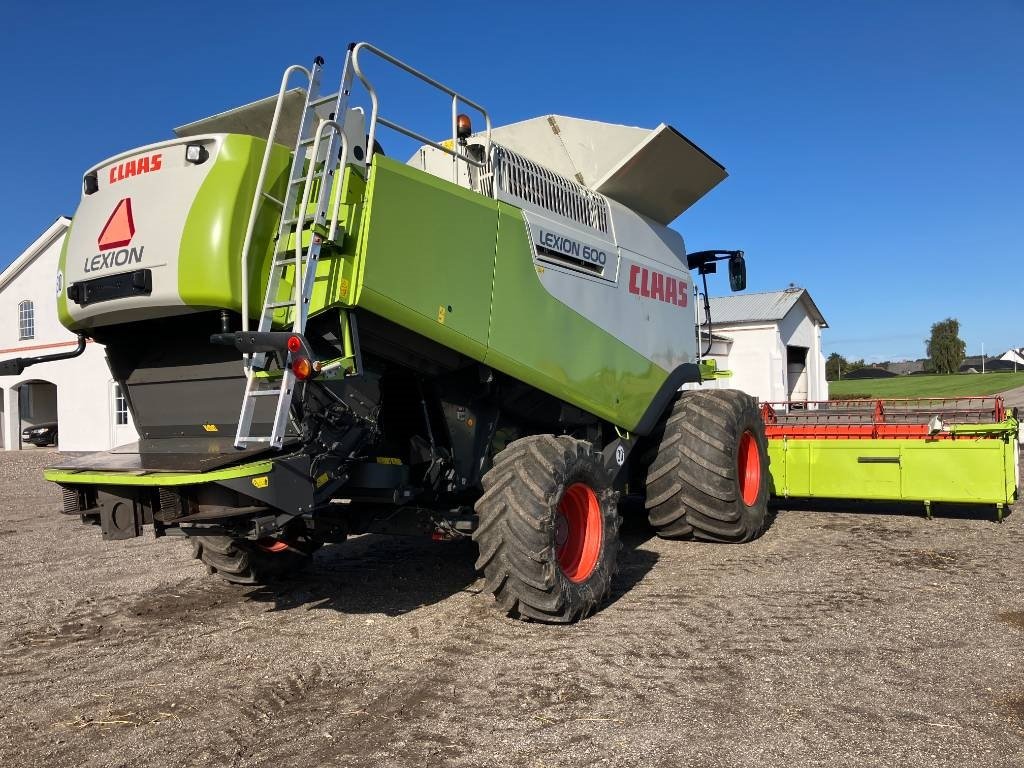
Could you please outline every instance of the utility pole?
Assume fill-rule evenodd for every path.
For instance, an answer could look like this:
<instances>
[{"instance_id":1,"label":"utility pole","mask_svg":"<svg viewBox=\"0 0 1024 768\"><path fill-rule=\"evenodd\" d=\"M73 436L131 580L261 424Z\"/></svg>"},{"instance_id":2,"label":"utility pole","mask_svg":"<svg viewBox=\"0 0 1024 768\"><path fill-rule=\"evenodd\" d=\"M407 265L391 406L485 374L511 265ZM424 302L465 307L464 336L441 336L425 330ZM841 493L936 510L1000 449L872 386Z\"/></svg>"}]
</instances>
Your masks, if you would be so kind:
<instances>
[{"instance_id":1,"label":"utility pole","mask_svg":"<svg viewBox=\"0 0 1024 768\"><path fill-rule=\"evenodd\" d=\"M983 341L981 345L982 349L982 374L985 374L985 354L984 343Z\"/></svg>"}]
</instances>

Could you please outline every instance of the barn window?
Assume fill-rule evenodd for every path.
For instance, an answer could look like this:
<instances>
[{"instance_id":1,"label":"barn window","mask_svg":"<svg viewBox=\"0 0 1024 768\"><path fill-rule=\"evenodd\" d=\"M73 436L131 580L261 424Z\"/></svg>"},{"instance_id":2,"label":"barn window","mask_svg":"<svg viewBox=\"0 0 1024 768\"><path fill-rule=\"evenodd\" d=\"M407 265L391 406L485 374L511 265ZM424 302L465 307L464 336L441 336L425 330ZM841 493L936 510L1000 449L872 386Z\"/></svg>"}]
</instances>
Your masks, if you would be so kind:
<instances>
[{"instance_id":1,"label":"barn window","mask_svg":"<svg viewBox=\"0 0 1024 768\"><path fill-rule=\"evenodd\" d=\"M29 340L34 338L34 303L30 300L23 300L18 304L19 318L19 340Z\"/></svg>"},{"instance_id":2,"label":"barn window","mask_svg":"<svg viewBox=\"0 0 1024 768\"><path fill-rule=\"evenodd\" d=\"M128 425L128 415L127 402L120 384L114 383L114 409L115 425Z\"/></svg>"}]
</instances>

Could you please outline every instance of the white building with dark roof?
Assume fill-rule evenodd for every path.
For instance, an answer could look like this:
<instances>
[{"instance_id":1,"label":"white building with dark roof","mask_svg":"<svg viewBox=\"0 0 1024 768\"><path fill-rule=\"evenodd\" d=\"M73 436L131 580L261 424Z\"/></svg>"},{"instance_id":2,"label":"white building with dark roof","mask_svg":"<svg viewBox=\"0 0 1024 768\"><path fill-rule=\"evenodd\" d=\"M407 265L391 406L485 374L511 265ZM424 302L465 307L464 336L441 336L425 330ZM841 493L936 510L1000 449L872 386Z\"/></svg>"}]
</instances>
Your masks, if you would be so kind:
<instances>
[{"instance_id":1,"label":"white building with dark roof","mask_svg":"<svg viewBox=\"0 0 1024 768\"><path fill-rule=\"evenodd\" d=\"M731 377L716 380L713 386L739 389L764 401L781 401L828 400L828 386L825 376L825 360L822 352L821 331L829 325L806 289L794 287L780 291L740 294L710 299L712 343L708 357L715 360L719 368L731 371ZM707 328L705 324L701 333L703 349L707 349ZM698 314L703 321L703 310Z\"/></svg>"},{"instance_id":2,"label":"white building with dark roof","mask_svg":"<svg viewBox=\"0 0 1024 768\"><path fill-rule=\"evenodd\" d=\"M31 445L32 431L47 424L57 423L59 447L67 451L105 450L135 441L137 437L126 403L108 369L104 349L90 342L80 357L30 367L17 376L0 376L0 449L14 450ZM60 324L56 309L58 261L71 220L61 216L0 274L0 359L36 356L75 350L77 337Z\"/></svg>"}]
</instances>

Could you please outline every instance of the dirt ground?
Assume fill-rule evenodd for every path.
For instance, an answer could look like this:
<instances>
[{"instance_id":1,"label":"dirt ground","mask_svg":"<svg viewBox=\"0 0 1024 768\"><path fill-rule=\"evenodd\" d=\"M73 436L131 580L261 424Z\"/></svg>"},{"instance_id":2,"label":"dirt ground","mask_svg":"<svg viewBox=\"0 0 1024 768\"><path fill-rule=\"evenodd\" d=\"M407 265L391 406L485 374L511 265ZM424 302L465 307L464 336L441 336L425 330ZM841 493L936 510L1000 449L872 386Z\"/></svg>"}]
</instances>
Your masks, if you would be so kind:
<instances>
[{"instance_id":1,"label":"dirt ground","mask_svg":"<svg viewBox=\"0 0 1024 768\"><path fill-rule=\"evenodd\" d=\"M51 451L0 456L0 766L518 766L1019 766L1024 765L1024 508L997 525L987 511L926 521L914 509L891 512L781 511L765 537L744 547L665 542L641 532L629 534L611 605L578 626L552 627L508 621L493 610L473 569L472 545L366 536L320 551L308 579L275 592L231 587L207 575L180 540L143 538L106 545L97 530L54 512L59 493L38 477Z\"/></svg>"}]
</instances>

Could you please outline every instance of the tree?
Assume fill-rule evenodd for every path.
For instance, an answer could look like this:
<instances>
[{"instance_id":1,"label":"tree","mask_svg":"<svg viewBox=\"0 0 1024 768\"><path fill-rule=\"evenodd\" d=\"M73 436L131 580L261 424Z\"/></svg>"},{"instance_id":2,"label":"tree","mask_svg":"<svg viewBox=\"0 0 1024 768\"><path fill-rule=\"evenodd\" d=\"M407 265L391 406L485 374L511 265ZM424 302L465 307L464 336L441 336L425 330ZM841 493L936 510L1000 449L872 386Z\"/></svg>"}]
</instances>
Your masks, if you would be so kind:
<instances>
[{"instance_id":1,"label":"tree","mask_svg":"<svg viewBox=\"0 0 1024 768\"><path fill-rule=\"evenodd\" d=\"M826 378L829 382L841 379L842 374L849 371L849 365L846 359L838 353L834 352L828 355L826 362Z\"/></svg>"},{"instance_id":2,"label":"tree","mask_svg":"<svg viewBox=\"0 0 1024 768\"><path fill-rule=\"evenodd\" d=\"M927 357L932 361L936 373L948 374L957 372L965 357L966 345L964 341L959 338L959 321L954 318L948 318L932 325L930 338L925 341Z\"/></svg>"}]
</instances>

